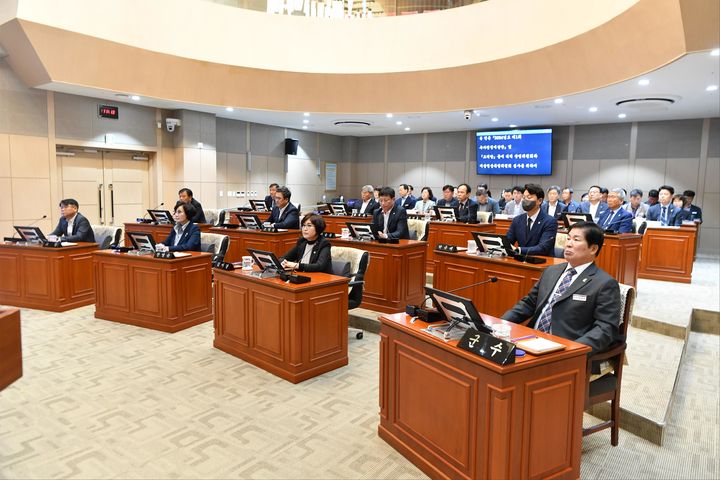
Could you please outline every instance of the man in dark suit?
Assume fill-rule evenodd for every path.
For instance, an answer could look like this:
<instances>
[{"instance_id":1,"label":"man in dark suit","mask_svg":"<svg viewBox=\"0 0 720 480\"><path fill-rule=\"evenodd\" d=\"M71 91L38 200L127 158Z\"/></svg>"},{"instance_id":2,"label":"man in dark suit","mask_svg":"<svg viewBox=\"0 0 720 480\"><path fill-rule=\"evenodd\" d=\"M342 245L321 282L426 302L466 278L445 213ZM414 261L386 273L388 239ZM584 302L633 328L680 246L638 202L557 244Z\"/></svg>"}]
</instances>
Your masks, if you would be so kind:
<instances>
[{"instance_id":1,"label":"man in dark suit","mask_svg":"<svg viewBox=\"0 0 720 480\"><path fill-rule=\"evenodd\" d=\"M562 191L561 197L562 201L565 206L565 212L574 213L578 212L578 209L581 209L580 204L572 199L572 196L574 192L573 188L569 187L565 187Z\"/></svg>"},{"instance_id":2,"label":"man in dark suit","mask_svg":"<svg viewBox=\"0 0 720 480\"><path fill-rule=\"evenodd\" d=\"M618 282L605 272L597 267L594 262L603 245L604 237L601 228L592 222L578 222L570 228L563 256L569 263L551 266L545 269L540 279L526 296L501 317L517 324L530 318L529 327L590 346L593 354L602 351L619 339L620 297Z\"/></svg>"},{"instance_id":3,"label":"man in dark suit","mask_svg":"<svg viewBox=\"0 0 720 480\"><path fill-rule=\"evenodd\" d=\"M399 192L400 196L395 200L395 204L407 210L413 210L418 199L411 194L411 186L407 184L401 184L399 187Z\"/></svg>"},{"instance_id":4,"label":"man in dark suit","mask_svg":"<svg viewBox=\"0 0 720 480\"><path fill-rule=\"evenodd\" d=\"M612 231L618 233L631 233L633 229L633 215L622 207L625 197L625 191L620 188L612 189L608 194L607 201L608 209L603 212L597 220L597 224L603 229L607 231Z\"/></svg>"},{"instance_id":5,"label":"man in dark suit","mask_svg":"<svg viewBox=\"0 0 720 480\"><path fill-rule=\"evenodd\" d=\"M193 206L194 213L194 217L190 219L192 222L197 224L202 223L207 223L202 206L197 200L193 198L193 192L188 188L182 188L178 193L179 197L179 201Z\"/></svg>"},{"instance_id":6,"label":"man in dark suit","mask_svg":"<svg viewBox=\"0 0 720 480\"><path fill-rule=\"evenodd\" d=\"M675 217L677 208L672 203L672 197L674 194L674 188L668 185L664 185L659 188L659 195L658 193L659 202L653 205L648 209L647 220L652 221L660 221L662 225L672 225L671 220Z\"/></svg>"},{"instance_id":7,"label":"man in dark suit","mask_svg":"<svg viewBox=\"0 0 720 480\"><path fill-rule=\"evenodd\" d=\"M553 218L542 212L540 207L544 197L544 192L541 186L536 184L527 184L524 188L522 208L526 213L514 217L506 236L511 244L518 243L518 250L521 255L541 255L552 256L554 252L554 247L557 230L557 221Z\"/></svg>"},{"instance_id":8,"label":"man in dark suit","mask_svg":"<svg viewBox=\"0 0 720 480\"><path fill-rule=\"evenodd\" d=\"M398 206L395 202L395 193L393 189L389 187L383 187L380 192L380 208L375 211L373 218L373 224L378 230L381 238L405 239L409 239L409 232L407 222L407 214L404 208Z\"/></svg>"},{"instance_id":9,"label":"man in dark suit","mask_svg":"<svg viewBox=\"0 0 720 480\"><path fill-rule=\"evenodd\" d=\"M179 251L200 251L201 243L200 229L191 219L195 217L196 213L192 204L188 203L178 202L175 206L173 216L176 223L168 236L162 245L172 252ZM163 250L162 246L159 250Z\"/></svg>"},{"instance_id":10,"label":"man in dark suit","mask_svg":"<svg viewBox=\"0 0 720 480\"><path fill-rule=\"evenodd\" d=\"M442 207L454 207L458 206L458 200L454 197L455 187L448 184L443 187L443 198L439 199L436 203L437 206Z\"/></svg>"},{"instance_id":11,"label":"man in dark suit","mask_svg":"<svg viewBox=\"0 0 720 480\"><path fill-rule=\"evenodd\" d=\"M478 204L470 197L471 193L470 185L464 183L457 186L458 215L457 221L467 223L477 223Z\"/></svg>"},{"instance_id":12,"label":"man in dark suit","mask_svg":"<svg viewBox=\"0 0 720 480\"><path fill-rule=\"evenodd\" d=\"M287 187L283 186L277 188L275 194L275 206L272 207L271 215L266 222L278 229L299 229L299 211L294 205L290 203L291 193Z\"/></svg>"},{"instance_id":13,"label":"man in dark suit","mask_svg":"<svg viewBox=\"0 0 720 480\"><path fill-rule=\"evenodd\" d=\"M541 209L544 213L557 220L561 218L561 214L565 211L566 207L564 203L558 200L561 194L561 190L559 186L550 186L547 191L547 200L541 205Z\"/></svg>"},{"instance_id":14,"label":"man in dark suit","mask_svg":"<svg viewBox=\"0 0 720 480\"><path fill-rule=\"evenodd\" d=\"M268 210L271 210L274 204L275 196L276 191L279 186L277 183L271 183L269 186L269 194L265 197L264 202Z\"/></svg>"},{"instance_id":15,"label":"man in dark suit","mask_svg":"<svg viewBox=\"0 0 720 480\"><path fill-rule=\"evenodd\" d=\"M61 241L72 242L95 242L94 234L90 224L86 217L79 213L79 203L74 199L63 199L60 203L61 217L55 229L49 235L58 237Z\"/></svg>"},{"instance_id":16,"label":"man in dark suit","mask_svg":"<svg viewBox=\"0 0 720 480\"><path fill-rule=\"evenodd\" d=\"M379 204L374 198L373 194L374 190L372 185L366 185L362 187L361 194L361 202L357 211L362 214L373 215L376 209L380 208Z\"/></svg>"},{"instance_id":17,"label":"man in dark suit","mask_svg":"<svg viewBox=\"0 0 720 480\"><path fill-rule=\"evenodd\" d=\"M695 192L691 190L684 190L683 195L686 199L686 201L684 209L690 212L690 218L687 219L694 221L698 223L702 223L702 209L694 204L693 203L695 196Z\"/></svg>"}]
</instances>

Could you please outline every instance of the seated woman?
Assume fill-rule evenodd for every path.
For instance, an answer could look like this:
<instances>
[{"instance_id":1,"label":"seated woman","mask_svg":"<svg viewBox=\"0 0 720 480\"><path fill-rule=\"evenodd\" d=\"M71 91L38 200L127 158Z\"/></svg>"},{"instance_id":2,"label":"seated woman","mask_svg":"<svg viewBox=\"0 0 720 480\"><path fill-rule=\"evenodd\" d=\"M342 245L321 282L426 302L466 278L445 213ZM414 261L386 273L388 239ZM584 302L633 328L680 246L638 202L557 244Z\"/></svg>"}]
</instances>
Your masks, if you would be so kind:
<instances>
[{"instance_id":1,"label":"seated woman","mask_svg":"<svg viewBox=\"0 0 720 480\"><path fill-rule=\"evenodd\" d=\"M415 209L418 214L432 213L435 203L432 199L433 195L431 188L427 187L423 187L421 191L421 199L417 201L415 205Z\"/></svg>"},{"instance_id":2,"label":"seated woman","mask_svg":"<svg viewBox=\"0 0 720 480\"><path fill-rule=\"evenodd\" d=\"M284 256L282 262L284 268L307 272L319 272L332 273L331 248L330 242L325 238L320 236L325 229L325 222L321 216L313 213L304 216L301 222L301 236L296 245L288 252Z\"/></svg>"},{"instance_id":3,"label":"seated woman","mask_svg":"<svg viewBox=\"0 0 720 480\"><path fill-rule=\"evenodd\" d=\"M176 223L165 241L163 245L171 252L178 251L200 251L201 244L199 227L189 220L195 217L196 211L194 207L190 204L179 202L175 206L173 216Z\"/></svg>"}]
</instances>

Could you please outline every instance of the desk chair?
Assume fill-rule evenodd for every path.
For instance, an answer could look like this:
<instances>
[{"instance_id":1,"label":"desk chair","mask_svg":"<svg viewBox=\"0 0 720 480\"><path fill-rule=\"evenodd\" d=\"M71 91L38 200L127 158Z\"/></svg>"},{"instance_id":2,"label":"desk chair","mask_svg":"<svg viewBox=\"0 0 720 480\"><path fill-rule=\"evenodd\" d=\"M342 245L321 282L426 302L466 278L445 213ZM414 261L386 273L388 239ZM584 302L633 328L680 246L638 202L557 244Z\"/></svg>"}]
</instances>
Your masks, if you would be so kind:
<instances>
[{"instance_id":1,"label":"desk chair","mask_svg":"<svg viewBox=\"0 0 720 480\"><path fill-rule=\"evenodd\" d=\"M631 286L620 284L620 323L619 328L620 340L611 345L607 350L588 357L587 366L587 378L585 404L586 410L593 405L610 401L610 420L605 421L587 428L583 428L583 437L607 428L611 428L611 446L618 446L620 399L620 394L622 375L622 370L625 358L627 329L632 317L635 297L635 289ZM607 373L600 376L592 375L592 366L594 362L608 362Z\"/></svg>"},{"instance_id":2,"label":"desk chair","mask_svg":"<svg viewBox=\"0 0 720 480\"><path fill-rule=\"evenodd\" d=\"M224 210L220 210L218 214L218 220L215 226L221 226L224 224L226 215L226 210L222 209Z\"/></svg>"},{"instance_id":3,"label":"desk chair","mask_svg":"<svg viewBox=\"0 0 720 480\"><path fill-rule=\"evenodd\" d=\"M564 248L567 241L568 235L567 233L557 233L556 236L554 248L554 257L559 258L564 258Z\"/></svg>"},{"instance_id":4,"label":"desk chair","mask_svg":"<svg viewBox=\"0 0 720 480\"><path fill-rule=\"evenodd\" d=\"M216 224L221 210L217 209L203 209L203 210L205 217L207 223L212 224Z\"/></svg>"},{"instance_id":5,"label":"desk chair","mask_svg":"<svg viewBox=\"0 0 720 480\"><path fill-rule=\"evenodd\" d=\"M214 255L211 261L223 261L229 245L229 237L225 235L201 232L201 251L215 254Z\"/></svg>"},{"instance_id":6,"label":"desk chair","mask_svg":"<svg viewBox=\"0 0 720 480\"><path fill-rule=\"evenodd\" d=\"M430 223L428 220L418 219L408 219L407 221L409 233L409 238L412 240L427 240L429 229Z\"/></svg>"},{"instance_id":7,"label":"desk chair","mask_svg":"<svg viewBox=\"0 0 720 480\"><path fill-rule=\"evenodd\" d=\"M95 225L91 225L94 235L95 242L99 244L99 250L108 249L112 245L118 245L122 236L122 228L114 226Z\"/></svg>"},{"instance_id":8,"label":"desk chair","mask_svg":"<svg viewBox=\"0 0 720 480\"><path fill-rule=\"evenodd\" d=\"M361 303L364 284L364 276L369 263L369 253L356 248L331 246L332 269L332 273L336 275L350 277L348 297L348 309L351 310L358 307ZM350 328L349 331L354 332L357 339L363 339L363 330Z\"/></svg>"},{"instance_id":9,"label":"desk chair","mask_svg":"<svg viewBox=\"0 0 720 480\"><path fill-rule=\"evenodd\" d=\"M635 233L644 234L645 231L647 227L647 223L645 218L639 217L637 217L633 219L633 228L632 232Z\"/></svg>"},{"instance_id":10,"label":"desk chair","mask_svg":"<svg viewBox=\"0 0 720 480\"><path fill-rule=\"evenodd\" d=\"M492 212L479 212L478 211L477 216L478 223L492 223L493 219L494 216Z\"/></svg>"}]
</instances>

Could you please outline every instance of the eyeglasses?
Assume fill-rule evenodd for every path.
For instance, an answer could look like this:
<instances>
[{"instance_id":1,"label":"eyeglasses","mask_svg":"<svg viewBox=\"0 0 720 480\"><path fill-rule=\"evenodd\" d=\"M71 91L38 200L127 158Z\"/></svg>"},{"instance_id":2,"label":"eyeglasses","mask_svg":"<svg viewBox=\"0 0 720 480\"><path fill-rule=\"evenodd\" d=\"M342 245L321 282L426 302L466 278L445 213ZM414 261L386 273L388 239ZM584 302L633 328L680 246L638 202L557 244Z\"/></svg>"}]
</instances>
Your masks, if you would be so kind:
<instances>
[{"instance_id":1,"label":"eyeglasses","mask_svg":"<svg viewBox=\"0 0 720 480\"><path fill-rule=\"evenodd\" d=\"M304 224L303 223L302 228L309 228L314 227L314 224L310 223L306 224Z\"/></svg>"}]
</instances>

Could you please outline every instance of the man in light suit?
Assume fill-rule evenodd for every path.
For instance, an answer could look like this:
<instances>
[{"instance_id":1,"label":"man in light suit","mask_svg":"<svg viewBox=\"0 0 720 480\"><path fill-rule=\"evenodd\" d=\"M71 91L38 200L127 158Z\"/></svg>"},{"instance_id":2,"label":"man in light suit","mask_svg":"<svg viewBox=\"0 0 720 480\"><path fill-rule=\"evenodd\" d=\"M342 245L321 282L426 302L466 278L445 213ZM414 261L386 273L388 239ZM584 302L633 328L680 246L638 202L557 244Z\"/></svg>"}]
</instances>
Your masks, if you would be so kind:
<instances>
[{"instance_id":1,"label":"man in light suit","mask_svg":"<svg viewBox=\"0 0 720 480\"><path fill-rule=\"evenodd\" d=\"M373 194L374 190L372 185L364 185L361 190L361 202L357 211L362 214L373 215L376 209L380 208L379 204L374 198Z\"/></svg>"},{"instance_id":2,"label":"man in light suit","mask_svg":"<svg viewBox=\"0 0 720 480\"><path fill-rule=\"evenodd\" d=\"M677 208L673 204L671 200L674 193L674 188L668 185L664 185L659 188L659 202L649 208L646 219L652 221L660 221L662 225L672 225L671 220L675 217Z\"/></svg>"},{"instance_id":3,"label":"man in light suit","mask_svg":"<svg viewBox=\"0 0 720 480\"><path fill-rule=\"evenodd\" d=\"M299 211L294 205L290 203L291 193L287 186L277 187L275 194L275 205L272 209L271 214L266 223L279 229L299 229Z\"/></svg>"},{"instance_id":4,"label":"man in light suit","mask_svg":"<svg viewBox=\"0 0 720 480\"><path fill-rule=\"evenodd\" d=\"M634 218L638 217L645 218L647 214L649 207L646 203L642 202L643 191L639 189L633 189L630 193L630 201L621 207L629 212Z\"/></svg>"},{"instance_id":5,"label":"man in light suit","mask_svg":"<svg viewBox=\"0 0 720 480\"><path fill-rule=\"evenodd\" d=\"M612 231L618 233L631 233L633 228L633 218L631 213L621 207L625 199L625 194L624 190L620 188L612 189L608 194L607 201L608 209L601 214L596 223L606 231Z\"/></svg>"},{"instance_id":6,"label":"man in light suit","mask_svg":"<svg viewBox=\"0 0 720 480\"><path fill-rule=\"evenodd\" d=\"M620 297L618 282L605 272L597 267L594 262L602 247L605 238L601 228L592 222L579 222L570 227L564 251L564 256L568 263L548 267L528 294L501 317L506 320L517 323L530 319L527 326L590 346L593 354L606 350L610 345L619 340Z\"/></svg>"},{"instance_id":7,"label":"man in light suit","mask_svg":"<svg viewBox=\"0 0 720 480\"><path fill-rule=\"evenodd\" d=\"M552 256L554 252L554 247L557 230L557 221L541 211L541 205L544 198L544 192L541 186L536 184L526 184L524 190L522 208L526 213L514 217L507 233L507 237L511 244L518 243L518 253L525 255L541 255Z\"/></svg>"},{"instance_id":8,"label":"man in light suit","mask_svg":"<svg viewBox=\"0 0 720 480\"><path fill-rule=\"evenodd\" d=\"M380 208L375 211L373 218L373 224L378 230L381 238L404 239L409 239L409 232L407 222L407 214L405 209L395 204L395 193L393 189L389 187L385 187L381 189L379 200Z\"/></svg>"},{"instance_id":9,"label":"man in light suit","mask_svg":"<svg viewBox=\"0 0 720 480\"><path fill-rule=\"evenodd\" d=\"M55 229L49 235L58 237L61 241L72 242L95 242L94 234L90 224L86 217L79 213L79 203L74 199L63 199L60 203L61 217Z\"/></svg>"},{"instance_id":10,"label":"man in light suit","mask_svg":"<svg viewBox=\"0 0 720 480\"><path fill-rule=\"evenodd\" d=\"M588 201L582 202L580 205L580 212L585 213L591 213L594 220L598 218L607 208L607 204L602 201L601 187L594 185L588 191Z\"/></svg>"}]
</instances>

